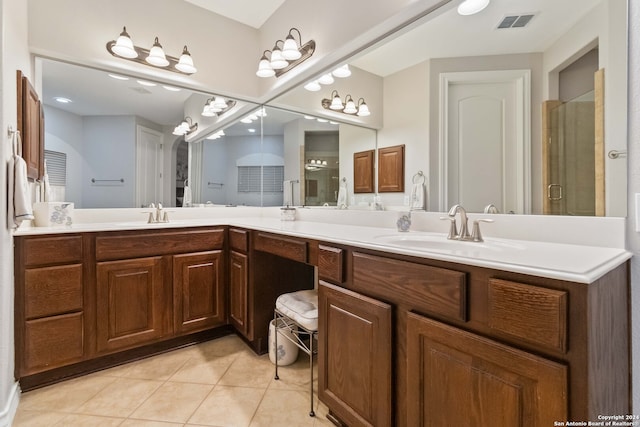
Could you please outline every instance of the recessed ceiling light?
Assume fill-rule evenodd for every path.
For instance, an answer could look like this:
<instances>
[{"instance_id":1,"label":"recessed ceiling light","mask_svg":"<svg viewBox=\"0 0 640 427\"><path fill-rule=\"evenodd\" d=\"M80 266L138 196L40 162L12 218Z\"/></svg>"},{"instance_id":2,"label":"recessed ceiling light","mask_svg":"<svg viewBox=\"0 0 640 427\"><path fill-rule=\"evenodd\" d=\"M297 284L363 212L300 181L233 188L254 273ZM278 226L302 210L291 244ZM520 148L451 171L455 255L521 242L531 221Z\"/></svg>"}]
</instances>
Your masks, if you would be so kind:
<instances>
[{"instance_id":1,"label":"recessed ceiling light","mask_svg":"<svg viewBox=\"0 0 640 427\"><path fill-rule=\"evenodd\" d=\"M151 82L143 80L137 80L138 83L144 86L148 86L151 87L156 86L156 83Z\"/></svg>"},{"instance_id":2,"label":"recessed ceiling light","mask_svg":"<svg viewBox=\"0 0 640 427\"><path fill-rule=\"evenodd\" d=\"M180 91L181 89L176 87L164 85L162 87L167 90L169 91L176 92Z\"/></svg>"},{"instance_id":3,"label":"recessed ceiling light","mask_svg":"<svg viewBox=\"0 0 640 427\"><path fill-rule=\"evenodd\" d=\"M61 103L65 104L72 103L72 100L71 100L67 98L61 97L54 97L53 99L58 102Z\"/></svg>"},{"instance_id":4,"label":"recessed ceiling light","mask_svg":"<svg viewBox=\"0 0 640 427\"><path fill-rule=\"evenodd\" d=\"M487 7L490 1L491 0L465 0L459 5L457 10L459 14L464 16L471 15L478 13Z\"/></svg>"},{"instance_id":5,"label":"recessed ceiling light","mask_svg":"<svg viewBox=\"0 0 640 427\"><path fill-rule=\"evenodd\" d=\"M253 133L257 132L255 131L257 130L253 128L249 128L248 131L248 132Z\"/></svg>"},{"instance_id":6,"label":"recessed ceiling light","mask_svg":"<svg viewBox=\"0 0 640 427\"><path fill-rule=\"evenodd\" d=\"M121 80L129 80L129 78L124 76L113 74L108 74L108 76L114 79Z\"/></svg>"}]
</instances>

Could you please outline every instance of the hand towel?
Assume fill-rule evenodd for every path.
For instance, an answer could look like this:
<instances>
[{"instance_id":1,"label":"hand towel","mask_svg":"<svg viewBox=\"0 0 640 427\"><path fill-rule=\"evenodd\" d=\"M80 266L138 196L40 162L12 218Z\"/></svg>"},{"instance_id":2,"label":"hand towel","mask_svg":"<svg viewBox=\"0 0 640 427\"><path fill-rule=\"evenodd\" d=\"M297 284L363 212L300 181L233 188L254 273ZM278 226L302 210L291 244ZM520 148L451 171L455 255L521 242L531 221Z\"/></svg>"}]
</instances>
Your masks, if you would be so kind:
<instances>
[{"instance_id":1,"label":"hand towel","mask_svg":"<svg viewBox=\"0 0 640 427\"><path fill-rule=\"evenodd\" d=\"M347 184L345 180L342 180L340 183L337 199L337 205L338 209L345 209L348 207L348 203Z\"/></svg>"},{"instance_id":2,"label":"hand towel","mask_svg":"<svg viewBox=\"0 0 640 427\"><path fill-rule=\"evenodd\" d=\"M13 139L13 154L10 159L8 165L8 228L13 229L17 228L26 220L33 220L34 218L29 189L27 174L27 164L21 156L21 151L22 145L20 136L18 131L15 131Z\"/></svg>"},{"instance_id":3,"label":"hand towel","mask_svg":"<svg viewBox=\"0 0 640 427\"><path fill-rule=\"evenodd\" d=\"M192 193L190 187L187 185L184 186L183 197L183 201L182 206L185 207L190 207L192 204Z\"/></svg>"},{"instance_id":4,"label":"hand towel","mask_svg":"<svg viewBox=\"0 0 640 427\"><path fill-rule=\"evenodd\" d=\"M42 181L43 184L42 189L42 201L47 202L52 201L51 196L51 189L49 181L49 176L48 178L46 159L44 162L44 173Z\"/></svg>"},{"instance_id":5,"label":"hand towel","mask_svg":"<svg viewBox=\"0 0 640 427\"><path fill-rule=\"evenodd\" d=\"M291 180L284 180L283 183L283 206L293 206L293 184Z\"/></svg>"},{"instance_id":6,"label":"hand towel","mask_svg":"<svg viewBox=\"0 0 640 427\"><path fill-rule=\"evenodd\" d=\"M413 183L410 198L410 210L426 210L426 203L427 199L426 194L426 186L422 183Z\"/></svg>"}]
</instances>

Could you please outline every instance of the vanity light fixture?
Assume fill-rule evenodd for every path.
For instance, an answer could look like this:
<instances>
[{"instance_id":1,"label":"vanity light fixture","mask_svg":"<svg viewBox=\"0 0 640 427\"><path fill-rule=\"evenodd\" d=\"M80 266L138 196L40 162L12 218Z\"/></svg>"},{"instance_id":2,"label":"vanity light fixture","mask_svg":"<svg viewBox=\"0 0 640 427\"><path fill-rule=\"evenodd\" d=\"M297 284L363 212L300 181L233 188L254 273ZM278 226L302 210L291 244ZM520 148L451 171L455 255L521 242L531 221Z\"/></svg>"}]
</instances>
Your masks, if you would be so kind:
<instances>
[{"instance_id":1,"label":"vanity light fixture","mask_svg":"<svg viewBox=\"0 0 640 427\"><path fill-rule=\"evenodd\" d=\"M223 136L225 136L224 130L220 130L206 137L207 140L213 140L221 138Z\"/></svg>"},{"instance_id":2,"label":"vanity light fixture","mask_svg":"<svg viewBox=\"0 0 640 427\"><path fill-rule=\"evenodd\" d=\"M307 83L304 87L307 90L315 92L321 90L321 85L329 85L334 83L334 77L345 78L351 76L351 72L348 64L345 64L335 69L331 73L327 73L318 78Z\"/></svg>"},{"instance_id":3,"label":"vanity light fixture","mask_svg":"<svg viewBox=\"0 0 640 427\"><path fill-rule=\"evenodd\" d=\"M359 98L358 102L355 102L349 93L345 98L344 104L342 101L337 91L335 89L331 94L331 99L322 99L321 104L323 108L342 112L351 115L356 115L362 117L369 116L371 113L364 99L365 98Z\"/></svg>"},{"instance_id":4,"label":"vanity light fixture","mask_svg":"<svg viewBox=\"0 0 640 427\"><path fill-rule=\"evenodd\" d=\"M186 45L184 47L180 58L176 58L171 56L166 55L159 41L158 37L155 37L154 42L150 50L145 49L134 45L124 26L122 31L116 41L110 41L106 44L106 48L111 55L139 63L156 67L179 73L190 75L198 71L195 67L191 56Z\"/></svg>"},{"instance_id":5,"label":"vanity light fixture","mask_svg":"<svg viewBox=\"0 0 640 427\"><path fill-rule=\"evenodd\" d=\"M459 14L464 16L471 15L478 13L484 9L490 4L490 0L465 0L458 6L457 10Z\"/></svg>"},{"instance_id":6,"label":"vanity light fixture","mask_svg":"<svg viewBox=\"0 0 640 427\"><path fill-rule=\"evenodd\" d=\"M198 126L197 122L193 123L192 118L188 116L183 119L181 123L175 127L173 131L173 135L182 136L186 135L193 132L197 130Z\"/></svg>"},{"instance_id":7,"label":"vanity light fixture","mask_svg":"<svg viewBox=\"0 0 640 427\"><path fill-rule=\"evenodd\" d=\"M203 108L201 115L207 117L212 117L217 116L227 111L234 106L235 106L236 102L235 100L225 100L225 98L221 96L214 96L207 100Z\"/></svg>"},{"instance_id":8,"label":"vanity light fixture","mask_svg":"<svg viewBox=\"0 0 640 427\"><path fill-rule=\"evenodd\" d=\"M285 40L277 40L271 50L265 50L260 60L256 74L257 76L266 78L274 76L279 77L307 59L315 52L315 41L311 40L303 45L300 31L296 28L291 28ZM298 40L295 39L294 32L298 34Z\"/></svg>"}]
</instances>

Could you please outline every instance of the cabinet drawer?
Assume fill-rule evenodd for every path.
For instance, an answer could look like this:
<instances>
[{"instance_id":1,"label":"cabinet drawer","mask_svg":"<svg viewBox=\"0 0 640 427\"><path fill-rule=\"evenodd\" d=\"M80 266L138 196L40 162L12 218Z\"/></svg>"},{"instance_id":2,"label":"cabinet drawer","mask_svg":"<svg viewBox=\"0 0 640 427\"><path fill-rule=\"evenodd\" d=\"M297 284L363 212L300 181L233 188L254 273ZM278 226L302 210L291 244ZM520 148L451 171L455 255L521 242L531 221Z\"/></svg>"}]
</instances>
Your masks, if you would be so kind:
<instances>
[{"instance_id":1,"label":"cabinet drawer","mask_svg":"<svg viewBox=\"0 0 640 427\"><path fill-rule=\"evenodd\" d=\"M25 266L30 266L47 265L61 263L82 262L82 236L78 235L73 236L60 236L40 238L32 238L24 239L23 250L22 254Z\"/></svg>"},{"instance_id":2,"label":"cabinet drawer","mask_svg":"<svg viewBox=\"0 0 640 427\"><path fill-rule=\"evenodd\" d=\"M257 233L254 246L256 250L266 252L293 260L306 263L307 261L307 242L291 238L286 238L263 233Z\"/></svg>"},{"instance_id":3,"label":"cabinet drawer","mask_svg":"<svg viewBox=\"0 0 640 427\"><path fill-rule=\"evenodd\" d=\"M82 278L82 264L77 264L70 265L29 269L25 270L25 319L48 316L82 309L83 305Z\"/></svg>"},{"instance_id":4,"label":"cabinet drawer","mask_svg":"<svg viewBox=\"0 0 640 427\"><path fill-rule=\"evenodd\" d=\"M30 373L54 368L79 361L83 358L83 312L68 314L27 321L25 325L25 353L24 368Z\"/></svg>"},{"instance_id":5,"label":"cabinet drawer","mask_svg":"<svg viewBox=\"0 0 640 427\"><path fill-rule=\"evenodd\" d=\"M466 281L466 275L462 272L370 255L354 252L353 257L353 288L368 295L405 304L416 311L465 322L467 318Z\"/></svg>"},{"instance_id":6,"label":"cabinet drawer","mask_svg":"<svg viewBox=\"0 0 640 427\"><path fill-rule=\"evenodd\" d=\"M248 232L245 230L231 228L229 231L229 242L232 249L246 253L248 250Z\"/></svg>"},{"instance_id":7,"label":"cabinet drawer","mask_svg":"<svg viewBox=\"0 0 640 427\"><path fill-rule=\"evenodd\" d=\"M333 283L340 284L344 282L344 250L337 248L323 245L319 245L318 258L318 270L319 278Z\"/></svg>"},{"instance_id":8,"label":"cabinet drawer","mask_svg":"<svg viewBox=\"0 0 640 427\"><path fill-rule=\"evenodd\" d=\"M196 229L185 231L170 231L166 232L154 231L146 233L135 232L131 233L119 233L115 235L101 235L96 238L96 260L101 261L134 258L150 256L204 251L218 249L222 249L224 242L224 229Z\"/></svg>"},{"instance_id":9,"label":"cabinet drawer","mask_svg":"<svg viewBox=\"0 0 640 427\"><path fill-rule=\"evenodd\" d=\"M492 330L510 335L532 343L543 345L549 348L563 352L567 350L566 340L567 322L567 292L560 291L514 282L492 278L489 281L488 298L489 326Z\"/></svg>"}]
</instances>

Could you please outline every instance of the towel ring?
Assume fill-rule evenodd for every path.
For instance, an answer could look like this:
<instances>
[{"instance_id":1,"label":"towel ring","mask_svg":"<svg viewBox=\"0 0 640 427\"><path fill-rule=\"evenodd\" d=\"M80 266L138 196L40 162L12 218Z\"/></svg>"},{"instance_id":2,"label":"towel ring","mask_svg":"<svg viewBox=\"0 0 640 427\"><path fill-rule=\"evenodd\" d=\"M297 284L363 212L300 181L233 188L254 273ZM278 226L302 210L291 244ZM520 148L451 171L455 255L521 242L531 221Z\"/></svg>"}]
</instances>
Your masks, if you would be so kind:
<instances>
[{"instance_id":1,"label":"towel ring","mask_svg":"<svg viewBox=\"0 0 640 427\"><path fill-rule=\"evenodd\" d=\"M413 184L418 184L418 183L422 184L424 183L426 178L425 177L423 172L422 171L418 171L417 173L413 175L412 180ZM416 179L417 177L417 181Z\"/></svg>"}]
</instances>

